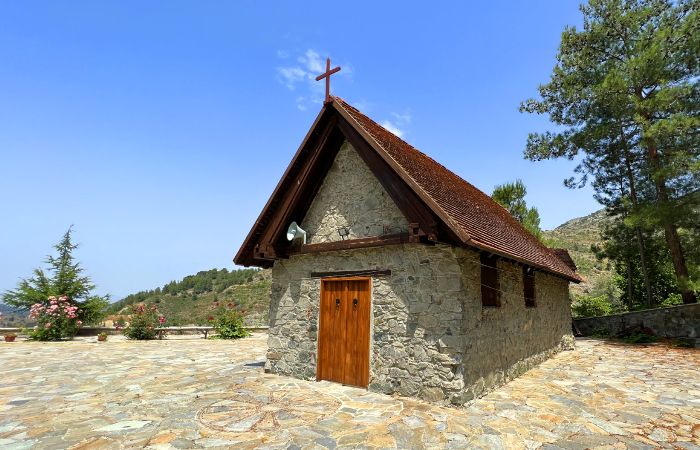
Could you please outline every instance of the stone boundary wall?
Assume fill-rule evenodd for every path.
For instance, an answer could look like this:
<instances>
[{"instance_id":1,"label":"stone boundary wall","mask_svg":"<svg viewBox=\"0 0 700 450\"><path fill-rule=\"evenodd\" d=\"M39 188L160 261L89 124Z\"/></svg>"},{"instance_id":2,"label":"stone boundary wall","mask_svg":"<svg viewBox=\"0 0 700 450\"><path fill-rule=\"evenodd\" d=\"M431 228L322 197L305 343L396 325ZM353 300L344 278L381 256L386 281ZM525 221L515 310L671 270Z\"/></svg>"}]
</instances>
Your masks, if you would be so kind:
<instances>
[{"instance_id":1,"label":"stone boundary wall","mask_svg":"<svg viewBox=\"0 0 700 450\"><path fill-rule=\"evenodd\" d=\"M607 330L610 335L615 335L628 328L642 326L649 328L658 336L672 338L691 338L696 339L700 338L700 303L638 311L606 316L576 319L574 323L578 330L585 336L591 335L594 331Z\"/></svg>"},{"instance_id":2,"label":"stone boundary wall","mask_svg":"<svg viewBox=\"0 0 700 450\"><path fill-rule=\"evenodd\" d=\"M118 335L122 332L112 327L82 327L78 332L77 336L95 336L103 331L109 335ZM211 332L213 331L213 327L201 326L203 327L169 327L165 328L168 333L178 335L191 335L200 334L199 330L207 329ZM9 333L24 334L23 331L26 328L18 328L0 328L0 334ZM245 329L252 332L257 331L268 331L269 327L267 326L244 326Z\"/></svg>"}]
</instances>

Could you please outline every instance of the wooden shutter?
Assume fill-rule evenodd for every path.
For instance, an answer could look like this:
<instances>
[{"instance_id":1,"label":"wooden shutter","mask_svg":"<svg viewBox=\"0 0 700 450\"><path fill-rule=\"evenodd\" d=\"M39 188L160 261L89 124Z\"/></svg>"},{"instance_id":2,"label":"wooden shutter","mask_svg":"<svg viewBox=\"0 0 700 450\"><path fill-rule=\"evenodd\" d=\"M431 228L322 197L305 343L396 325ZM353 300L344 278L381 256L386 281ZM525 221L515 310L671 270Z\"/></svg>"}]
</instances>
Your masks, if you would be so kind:
<instances>
[{"instance_id":1,"label":"wooden shutter","mask_svg":"<svg viewBox=\"0 0 700 450\"><path fill-rule=\"evenodd\" d=\"M535 294L535 274L532 268L527 266L523 266L523 283L524 289L525 307L536 307Z\"/></svg>"},{"instance_id":2,"label":"wooden shutter","mask_svg":"<svg viewBox=\"0 0 700 450\"><path fill-rule=\"evenodd\" d=\"M480 257L481 269L481 282L482 306L489 307L500 307L500 290L498 277L497 260L497 256L482 253Z\"/></svg>"}]
</instances>

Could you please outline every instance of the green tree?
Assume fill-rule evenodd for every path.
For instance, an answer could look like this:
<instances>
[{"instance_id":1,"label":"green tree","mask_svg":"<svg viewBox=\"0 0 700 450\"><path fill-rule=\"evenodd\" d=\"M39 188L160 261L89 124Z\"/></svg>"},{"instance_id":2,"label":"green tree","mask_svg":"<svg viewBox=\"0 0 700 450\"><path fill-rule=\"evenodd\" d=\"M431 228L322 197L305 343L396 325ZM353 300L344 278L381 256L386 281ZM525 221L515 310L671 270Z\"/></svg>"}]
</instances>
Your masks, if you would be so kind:
<instances>
[{"instance_id":1,"label":"green tree","mask_svg":"<svg viewBox=\"0 0 700 450\"><path fill-rule=\"evenodd\" d=\"M59 243L55 245L56 255L49 255L45 261L49 266L46 271L40 268L34 269L32 277L20 281L16 289L5 292L2 298L4 303L27 311L34 304L48 305L48 297L53 296L58 297L66 295L71 303L79 308L78 318L86 324L94 324L100 321L109 302L109 296L101 297L91 293L95 287L88 276L84 275L84 271L74 257L73 252L79 245L72 242L72 226L65 233Z\"/></svg>"},{"instance_id":2,"label":"green tree","mask_svg":"<svg viewBox=\"0 0 700 450\"><path fill-rule=\"evenodd\" d=\"M527 193L527 189L522 180L519 179L512 183L506 183L495 187L491 197L498 203L511 213L510 214L528 230L540 240L542 236L542 232L540 226L540 218L538 210L534 207L528 208L525 199Z\"/></svg>"},{"instance_id":3,"label":"green tree","mask_svg":"<svg viewBox=\"0 0 700 450\"><path fill-rule=\"evenodd\" d=\"M541 99L529 99L521 105L521 111L548 115L553 122L561 127L558 132L534 133L529 136L525 156L532 160L584 156L578 168L579 180L568 179L567 186L584 185L588 176L600 177L597 188L619 182L613 176L621 173L619 153L623 140L631 162L638 164L633 173L640 183L652 186L652 195L628 210L627 222L636 226L642 224L662 230L680 292L685 303L697 302L679 228L682 221L698 207L687 200L700 186L700 93L698 82L700 75L700 2L696 0L592 0L581 8L584 17L583 30L569 27L564 30L555 66L549 82L539 87Z\"/></svg>"}]
</instances>

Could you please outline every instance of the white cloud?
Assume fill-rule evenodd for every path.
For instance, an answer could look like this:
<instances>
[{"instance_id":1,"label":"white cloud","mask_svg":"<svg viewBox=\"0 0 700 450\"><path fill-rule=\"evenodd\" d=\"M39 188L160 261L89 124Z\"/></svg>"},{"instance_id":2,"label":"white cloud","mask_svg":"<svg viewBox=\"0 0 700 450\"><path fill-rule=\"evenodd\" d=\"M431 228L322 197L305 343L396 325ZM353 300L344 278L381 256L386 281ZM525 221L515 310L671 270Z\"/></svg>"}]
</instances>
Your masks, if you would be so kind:
<instances>
[{"instance_id":1,"label":"white cloud","mask_svg":"<svg viewBox=\"0 0 700 450\"><path fill-rule=\"evenodd\" d=\"M410 123L412 118L410 113L408 112L400 113L392 112L391 115L396 119L397 123L402 124L408 124Z\"/></svg>"},{"instance_id":2,"label":"white cloud","mask_svg":"<svg viewBox=\"0 0 700 450\"><path fill-rule=\"evenodd\" d=\"M311 49L307 49L304 53L293 60L289 60L290 54L282 50L277 51L278 58L283 59L287 65L281 66L276 68L278 81L290 90L299 92L295 99L298 109L304 111L313 105L322 105L325 93L325 81L315 81L316 76L317 76L325 71L325 60L318 51ZM348 63L343 65L343 70L337 74L343 76L349 76L352 72L350 63Z\"/></svg>"},{"instance_id":3,"label":"white cloud","mask_svg":"<svg viewBox=\"0 0 700 450\"><path fill-rule=\"evenodd\" d=\"M296 84L304 80L307 75L305 71L300 68L296 67L280 67L277 69L280 80L285 86L291 90L295 90Z\"/></svg>"},{"instance_id":4,"label":"white cloud","mask_svg":"<svg viewBox=\"0 0 700 450\"><path fill-rule=\"evenodd\" d=\"M394 112L389 113L395 118L391 120L384 120L381 124L382 126L397 136L401 138L405 133L405 127L411 122L412 118L409 112L398 113Z\"/></svg>"},{"instance_id":5,"label":"white cloud","mask_svg":"<svg viewBox=\"0 0 700 450\"><path fill-rule=\"evenodd\" d=\"M400 138L404 135L404 131L402 130L397 126L393 123L387 120L386 120L381 123L382 128L383 127L394 134Z\"/></svg>"},{"instance_id":6,"label":"white cloud","mask_svg":"<svg viewBox=\"0 0 700 450\"><path fill-rule=\"evenodd\" d=\"M300 56L297 60L305 66L308 71L317 75L325 71L323 61L320 55L314 50L308 49L303 56Z\"/></svg>"}]
</instances>

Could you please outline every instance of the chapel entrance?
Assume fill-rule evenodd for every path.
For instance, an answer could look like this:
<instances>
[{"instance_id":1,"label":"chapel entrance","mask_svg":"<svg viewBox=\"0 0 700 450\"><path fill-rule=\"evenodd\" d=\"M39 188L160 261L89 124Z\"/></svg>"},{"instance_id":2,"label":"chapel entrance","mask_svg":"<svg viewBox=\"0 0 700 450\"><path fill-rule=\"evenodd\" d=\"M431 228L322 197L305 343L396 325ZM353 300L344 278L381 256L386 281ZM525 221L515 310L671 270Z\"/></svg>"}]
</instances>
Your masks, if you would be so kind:
<instances>
[{"instance_id":1,"label":"chapel entrance","mask_svg":"<svg viewBox=\"0 0 700 450\"><path fill-rule=\"evenodd\" d=\"M370 318L370 278L346 278L342 279L321 279L319 339L317 369L317 380L327 380L360 387L367 387L369 379L369 340Z\"/></svg>"}]
</instances>

